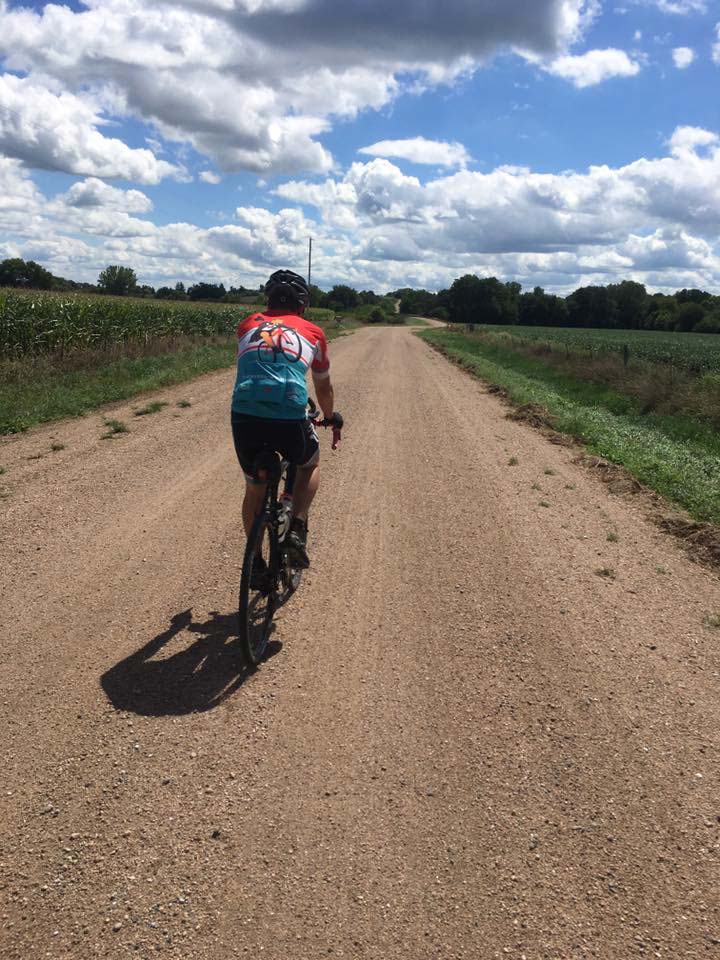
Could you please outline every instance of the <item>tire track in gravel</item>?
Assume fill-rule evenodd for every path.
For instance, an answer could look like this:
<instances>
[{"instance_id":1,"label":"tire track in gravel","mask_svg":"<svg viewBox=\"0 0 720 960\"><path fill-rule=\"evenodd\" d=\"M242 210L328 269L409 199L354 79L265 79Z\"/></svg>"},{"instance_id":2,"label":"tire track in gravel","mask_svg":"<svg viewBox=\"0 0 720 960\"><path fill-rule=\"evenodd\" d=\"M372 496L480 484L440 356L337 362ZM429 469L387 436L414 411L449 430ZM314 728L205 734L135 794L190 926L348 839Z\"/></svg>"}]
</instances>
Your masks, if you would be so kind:
<instances>
[{"instance_id":1,"label":"tire track in gravel","mask_svg":"<svg viewBox=\"0 0 720 960\"><path fill-rule=\"evenodd\" d=\"M501 404L405 330L368 329L332 344L333 374L348 429L339 455L323 450L324 485L311 522L312 567L292 603L278 616L271 657L251 678L239 673L233 638L235 593L242 539L238 530L239 476L230 445L227 410L231 373L214 374L159 395L170 402L191 394L194 405L175 417L170 406L116 441L100 441L97 417L55 425L0 445L13 495L1 505L3 621L0 699L5 737L0 856L0 953L5 957L317 958L553 958L708 957L718 950L718 644L702 619L720 608L720 584L638 514L532 430L507 420ZM54 436L67 446L56 458L27 461ZM595 574L602 565L616 569L615 581Z\"/></svg>"}]
</instances>

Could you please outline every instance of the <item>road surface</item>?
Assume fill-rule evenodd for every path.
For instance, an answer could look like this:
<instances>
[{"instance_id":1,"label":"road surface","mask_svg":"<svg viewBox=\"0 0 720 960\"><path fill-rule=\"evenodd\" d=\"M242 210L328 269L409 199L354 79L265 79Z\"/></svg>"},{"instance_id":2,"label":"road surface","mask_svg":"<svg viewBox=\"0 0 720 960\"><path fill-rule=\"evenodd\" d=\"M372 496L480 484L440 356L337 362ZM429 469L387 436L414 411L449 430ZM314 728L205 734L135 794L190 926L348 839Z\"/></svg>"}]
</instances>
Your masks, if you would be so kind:
<instances>
[{"instance_id":1,"label":"road surface","mask_svg":"<svg viewBox=\"0 0 720 960\"><path fill-rule=\"evenodd\" d=\"M674 541L646 522L637 503L610 495L605 486L528 426L508 421L501 403L405 329L364 329L331 345L338 404L348 423L342 450L332 455L323 436L323 485L310 523L312 567L297 596L278 618L269 660L251 677L238 671L234 613L242 539L238 524L241 484L228 433L229 370L159 394L170 404L154 416L132 417L133 402L112 410L131 432L106 441L100 415L45 427L0 443L6 499L0 502L2 621L0 692L3 738L0 868L0 954L5 960L164 957L180 960L362 958L401 960L440 958L543 960L717 957L720 953L718 912L720 633L703 623L720 609L717 576L689 561Z\"/></svg>"}]
</instances>

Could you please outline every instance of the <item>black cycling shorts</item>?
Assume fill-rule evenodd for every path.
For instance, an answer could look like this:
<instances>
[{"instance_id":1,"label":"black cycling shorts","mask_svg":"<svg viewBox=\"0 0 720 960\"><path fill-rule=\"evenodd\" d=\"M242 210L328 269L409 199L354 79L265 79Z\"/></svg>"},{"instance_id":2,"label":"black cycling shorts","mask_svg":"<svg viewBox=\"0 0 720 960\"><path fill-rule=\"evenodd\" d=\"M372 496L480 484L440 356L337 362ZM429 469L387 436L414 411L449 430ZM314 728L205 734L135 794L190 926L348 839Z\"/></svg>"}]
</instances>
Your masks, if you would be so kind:
<instances>
[{"instance_id":1,"label":"black cycling shorts","mask_svg":"<svg viewBox=\"0 0 720 960\"><path fill-rule=\"evenodd\" d=\"M231 421L234 445L237 456L244 473L249 480L253 480L253 466L258 455L262 452L278 452L287 462L301 466L308 466L319 457L319 442L312 423L308 420L288 420L270 419L248 416L232 412Z\"/></svg>"}]
</instances>

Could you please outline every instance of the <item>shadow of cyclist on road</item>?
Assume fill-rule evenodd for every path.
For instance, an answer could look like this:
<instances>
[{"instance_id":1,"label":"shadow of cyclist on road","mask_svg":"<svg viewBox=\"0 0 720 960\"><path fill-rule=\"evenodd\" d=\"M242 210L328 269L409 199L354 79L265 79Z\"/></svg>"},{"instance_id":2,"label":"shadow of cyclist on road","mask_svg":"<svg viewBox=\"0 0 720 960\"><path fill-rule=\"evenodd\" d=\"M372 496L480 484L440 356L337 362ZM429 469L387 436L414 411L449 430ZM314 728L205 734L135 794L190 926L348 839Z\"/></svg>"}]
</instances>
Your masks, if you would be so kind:
<instances>
[{"instance_id":1,"label":"shadow of cyclist on road","mask_svg":"<svg viewBox=\"0 0 720 960\"><path fill-rule=\"evenodd\" d=\"M213 612L207 621L200 623L193 622L191 608L172 617L169 627L133 654L119 662L101 677L101 684L108 698L117 709L148 716L179 715L213 709L240 688L248 676L237 641L237 615ZM200 635L191 645L163 658L160 654L168 643L184 632ZM283 646L277 642L271 642L266 657L274 656Z\"/></svg>"}]
</instances>

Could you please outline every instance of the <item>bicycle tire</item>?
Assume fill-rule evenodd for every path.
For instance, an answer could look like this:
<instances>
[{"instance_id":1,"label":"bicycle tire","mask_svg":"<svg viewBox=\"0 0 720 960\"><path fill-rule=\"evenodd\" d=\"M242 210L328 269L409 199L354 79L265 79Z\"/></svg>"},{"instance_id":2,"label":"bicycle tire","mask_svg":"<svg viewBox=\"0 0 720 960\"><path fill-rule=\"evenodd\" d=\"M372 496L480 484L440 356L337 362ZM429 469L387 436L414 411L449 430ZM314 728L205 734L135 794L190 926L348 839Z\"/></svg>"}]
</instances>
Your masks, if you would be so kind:
<instances>
[{"instance_id":1,"label":"bicycle tire","mask_svg":"<svg viewBox=\"0 0 720 960\"><path fill-rule=\"evenodd\" d=\"M277 585L278 555L276 536L269 519L269 513L266 509L254 522L246 546L243 562L239 593L239 639L243 656L248 666L255 667L261 662L267 650L270 629L277 604ZM252 589L250 584L253 561L257 551L259 541L268 541L260 550L271 572L269 588L267 592Z\"/></svg>"}]
</instances>

